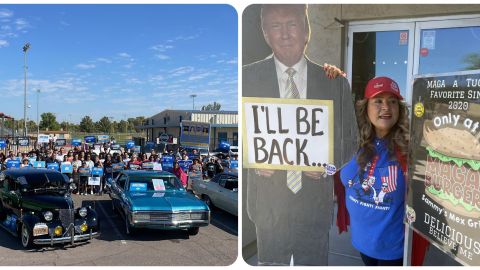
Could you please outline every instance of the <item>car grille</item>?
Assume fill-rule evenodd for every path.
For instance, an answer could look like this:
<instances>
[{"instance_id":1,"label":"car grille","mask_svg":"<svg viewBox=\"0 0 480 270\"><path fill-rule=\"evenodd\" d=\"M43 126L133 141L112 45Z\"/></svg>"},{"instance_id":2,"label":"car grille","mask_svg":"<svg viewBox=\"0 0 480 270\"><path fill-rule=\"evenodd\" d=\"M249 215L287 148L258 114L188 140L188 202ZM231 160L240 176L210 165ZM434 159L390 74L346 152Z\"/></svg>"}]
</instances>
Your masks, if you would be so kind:
<instances>
[{"instance_id":1,"label":"car grille","mask_svg":"<svg viewBox=\"0 0 480 270\"><path fill-rule=\"evenodd\" d=\"M196 220L200 220L197 218L200 213L201 218L201 220L206 219L207 219L207 214L204 212L180 212L176 213L166 212L145 212L150 214L150 221L153 222L177 221ZM191 217L193 216L194 218Z\"/></svg>"},{"instance_id":2,"label":"car grille","mask_svg":"<svg viewBox=\"0 0 480 270\"><path fill-rule=\"evenodd\" d=\"M69 225L73 223L74 223L74 209L59 209L59 218L64 228L68 228Z\"/></svg>"}]
</instances>

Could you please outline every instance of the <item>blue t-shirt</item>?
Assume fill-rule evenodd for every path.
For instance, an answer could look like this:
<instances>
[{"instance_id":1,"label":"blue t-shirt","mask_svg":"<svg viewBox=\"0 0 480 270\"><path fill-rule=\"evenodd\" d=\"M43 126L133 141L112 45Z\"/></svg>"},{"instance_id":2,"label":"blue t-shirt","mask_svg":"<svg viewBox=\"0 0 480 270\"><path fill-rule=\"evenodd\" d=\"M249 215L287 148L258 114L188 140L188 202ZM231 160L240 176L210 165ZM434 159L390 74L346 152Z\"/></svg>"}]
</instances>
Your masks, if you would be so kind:
<instances>
[{"instance_id":1,"label":"blue t-shirt","mask_svg":"<svg viewBox=\"0 0 480 270\"><path fill-rule=\"evenodd\" d=\"M385 142L379 138L374 141L378 155L378 160L375 167L372 178L368 179L368 172L371 165L367 164L367 167L359 173L359 166L356 161L356 157L349 161L341 170L341 179L346 191L346 204L350 217L352 241L353 246L362 253L370 257L383 260L393 260L403 258L404 242L404 228L403 221L405 209L405 195L406 189L404 176L401 166L397 160L389 160L389 156Z\"/></svg>"}]
</instances>

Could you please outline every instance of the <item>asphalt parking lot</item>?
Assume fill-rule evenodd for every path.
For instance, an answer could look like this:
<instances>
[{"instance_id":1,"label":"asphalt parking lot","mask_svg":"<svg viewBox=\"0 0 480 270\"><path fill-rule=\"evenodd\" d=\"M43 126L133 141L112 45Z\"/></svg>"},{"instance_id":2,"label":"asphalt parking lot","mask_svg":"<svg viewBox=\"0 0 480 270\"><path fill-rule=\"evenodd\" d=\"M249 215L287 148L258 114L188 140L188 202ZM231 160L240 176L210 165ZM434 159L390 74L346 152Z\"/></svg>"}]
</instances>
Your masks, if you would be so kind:
<instances>
[{"instance_id":1,"label":"asphalt parking lot","mask_svg":"<svg viewBox=\"0 0 480 270\"><path fill-rule=\"evenodd\" d=\"M67 245L57 245L26 250L22 246L19 239L14 237L4 230L0 228L0 265L7 266L44 266L51 265L74 266L167 266L171 265L188 266L204 266L211 265L226 266L231 264L237 259L238 223L238 218L218 209L212 209L211 224L206 227L201 227L198 235L191 236L185 231L139 230L134 236L126 236L121 215L113 212L109 196L105 194L101 196L95 195L81 196L72 194L77 208L82 204L90 204L97 210L101 223L101 236L88 242L78 243L73 246Z\"/></svg>"}]
</instances>

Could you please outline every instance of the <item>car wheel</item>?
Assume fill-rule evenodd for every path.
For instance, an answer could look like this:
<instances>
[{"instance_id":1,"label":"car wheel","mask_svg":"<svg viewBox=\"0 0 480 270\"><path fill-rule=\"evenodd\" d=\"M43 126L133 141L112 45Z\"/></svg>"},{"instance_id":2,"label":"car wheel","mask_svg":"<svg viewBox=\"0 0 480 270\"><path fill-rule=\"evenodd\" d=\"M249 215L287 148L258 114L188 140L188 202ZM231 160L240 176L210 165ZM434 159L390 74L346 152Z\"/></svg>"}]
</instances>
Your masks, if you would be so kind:
<instances>
[{"instance_id":1,"label":"car wheel","mask_svg":"<svg viewBox=\"0 0 480 270\"><path fill-rule=\"evenodd\" d=\"M211 208L213 208L214 205L213 204L209 196L207 195L203 195L202 198L205 203Z\"/></svg>"},{"instance_id":2,"label":"car wheel","mask_svg":"<svg viewBox=\"0 0 480 270\"><path fill-rule=\"evenodd\" d=\"M199 232L199 227L193 227L188 229L188 234L191 235L197 235Z\"/></svg>"},{"instance_id":3,"label":"car wheel","mask_svg":"<svg viewBox=\"0 0 480 270\"><path fill-rule=\"evenodd\" d=\"M21 238L22 246L25 248L30 248L32 245L33 241L31 232L27 225L23 224L22 225L21 234Z\"/></svg>"}]
</instances>

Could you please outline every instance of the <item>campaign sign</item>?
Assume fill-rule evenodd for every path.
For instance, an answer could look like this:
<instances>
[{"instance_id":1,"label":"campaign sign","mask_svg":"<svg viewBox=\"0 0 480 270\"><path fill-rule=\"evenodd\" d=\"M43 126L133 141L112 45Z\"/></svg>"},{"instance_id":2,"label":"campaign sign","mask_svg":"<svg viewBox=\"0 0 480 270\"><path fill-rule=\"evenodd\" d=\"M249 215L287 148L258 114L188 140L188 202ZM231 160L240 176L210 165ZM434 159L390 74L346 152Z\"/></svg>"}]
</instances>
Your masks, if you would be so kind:
<instances>
[{"instance_id":1,"label":"campaign sign","mask_svg":"<svg viewBox=\"0 0 480 270\"><path fill-rule=\"evenodd\" d=\"M43 134L39 134L38 137L38 143L49 143L49 135Z\"/></svg>"},{"instance_id":2,"label":"campaign sign","mask_svg":"<svg viewBox=\"0 0 480 270\"><path fill-rule=\"evenodd\" d=\"M28 160L29 160L29 164L33 164L36 160L36 157L29 157Z\"/></svg>"},{"instance_id":3,"label":"campaign sign","mask_svg":"<svg viewBox=\"0 0 480 270\"><path fill-rule=\"evenodd\" d=\"M142 168L144 169L148 169L149 170L153 169L154 165L154 163L152 162L145 162L142 164Z\"/></svg>"},{"instance_id":4,"label":"campaign sign","mask_svg":"<svg viewBox=\"0 0 480 270\"><path fill-rule=\"evenodd\" d=\"M20 163L22 163L18 160L8 160L5 164L5 165L7 169L12 168L20 168Z\"/></svg>"},{"instance_id":5,"label":"campaign sign","mask_svg":"<svg viewBox=\"0 0 480 270\"><path fill-rule=\"evenodd\" d=\"M131 183L130 184L130 189L128 190L132 191L139 192L147 191L147 183L143 183L133 182Z\"/></svg>"},{"instance_id":6,"label":"campaign sign","mask_svg":"<svg viewBox=\"0 0 480 270\"><path fill-rule=\"evenodd\" d=\"M101 178L98 176L91 176L93 177L89 177L88 181L88 185L99 186L101 182Z\"/></svg>"},{"instance_id":7,"label":"campaign sign","mask_svg":"<svg viewBox=\"0 0 480 270\"><path fill-rule=\"evenodd\" d=\"M56 170L58 171L59 169L59 164L55 162L53 163L47 163L46 165L47 169Z\"/></svg>"},{"instance_id":8,"label":"campaign sign","mask_svg":"<svg viewBox=\"0 0 480 270\"><path fill-rule=\"evenodd\" d=\"M191 121L187 120L182 120L181 125L180 141L183 146L189 145L187 146L204 147L208 147L210 143L210 123L198 122Z\"/></svg>"},{"instance_id":9,"label":"campaign sign","mask_svg":"<svg viewBox=\"0 0 480 270\"><path fill-rule=\"evenodd\" d=\"M231 160L230 163L230 168L234 168L238 169L238 160Z\"/></svg>"},{"instance_id":10,"label":"campaign sign","mask_svg":"<svg viewBox=\"0 0 480 270\"><path fill-rule=\"evenodd\" d=\"M92 174L94 176L99 176L103 175L103 168L99 167L95 167L93 168L92 169L91 175Z\"/></svg>"},{"instance_id":11,"label":"campaign sign","mask_svg":"<svg viewBox=\"0 0 480 270\"><path fill-rule=\"evenodd\" d=\"M96 139L95 136L85 136L84 139L85 142L88 143L95 143Z\"/></svg>"},{"instance_id":12,"label":"campaign sign","mask_svg":"<svg viewBox=\"0 0 480 270\"><path fill-rule=\"evenodd\" d=\"M220 142L220 143L218 147L222 152L229 152L230 150L230 144L227 142L224 141Z\"/></svg>"},{"instance_id":13,"label":"campaign sign","mask_svg":"<svg viewBox=\"0 0 480 270\"><path fill-rule=\"evenodd\" d=\"M162 170L166 171L170 171L170 173L173 169L174 157L172 156L163 156L162 159Z\"/></svg>"},{"instance_id":14,"label":"campaign sign","mask_svg":"<svg viewBox=\"0 0 480 270\"><path fill-rule=\"evenodd\" d=\"M0 140L0 149L6 148L7 144L6 146L6 140Z\"/></svg>"},{"instance_id":15,"label":"campaign sign","mask_svg":"<svg viewBox=\"0 0 480 270\"><path fill-rule=\"evenodd\" d=\"M73 173L73 167L71 163L72 162L62 162L60 166L60 169L61 173Z\"/></svg>"},{"instance_id":16,"label":"campaign sign","mask_svg":"<svg viewBox=\"0 0 480 270\"><path fill-rule=\"evenodd\" d=\"M133 148L133 152L136 153L140 153L141 151L141 147L139 146L134 146Z\"/></svg>"},{"instance_id":17,"label":"campaign sign","mask_svg":"<svg viewBox=\"0 0 480 270\"><path fill-rule=\"evenodd\" d=\"M280 170L325 171L323 164L333 164L334 130L334 119L333 115L334 107L332 100L292 99L268 98L242 98L243 116L243 148L245 152L243 164L244 168L258 168Z\"/></svg>"},{"instance_id":18,"label":"campaign sign","mask_svg":"<svg viewBox=\"0 0 480 270\"><path fill-rule=\"evenodd\" d=\"M155 146L155 142L151 141L147 141L146 144L146 146L150 148L154 148Z\"/></svg>"},{"instance_id":19,"label":"campaign sign","mask_svg":"<svg viewBox=\"0 0 480 270\"><path fill-rule=\"evenodd\" d=\"M87 168L81 167L78 170L79 177L80 176L89 176L91 175L90 170L87 166Z\"/></svg>"},{"instance_id":20,"label":"campaign sign","mask_svg":"<svg viewBox=\"0 0 480 270\"><path fill-rule=\"evenodd\" d=\"M121 148L119 144L113 144L110 146L111 150L120 150L120 148Z\"/></svg>"},{"instance_id":21,"label":"campaign sign","mask_svg":"<svg viewBox=\"0 0 480 270\"><path fill-rule=\"evenodd\" d=\"M98 135L97 138L98 138L98 142L105 143L103 142L108 142L110 141L109 137L110 139L109 135Z\"/></svg>"},{"instance_id":22,"label":"campaign sign","mask_svg":"<svg viewBox=\"0 0 480 270\"><path fill-rule=\"evenodd\" d=\"M135 142L133 141L128 141L126 144L126 148L129 149L133 148L135 146Z\"/></svg>"},{"instance_id":23,"label":"campaign sign","mask_svg":"<svg viewBox=\"0 0 480 270\"><path fill-rule=\"evenodd\" d=\"M160 163L154 163L153 166L152 170L153 169L155 171L162 171L162 164Z\"/></svg>"},{"instance_id":24,"label":"campaign sign","mask_svg":"<svg viewBox=\"0 0 480 270\"><path fill-rule=\"evenodd\" d=\"M410 139L411 147L408 175L409 182L405 220L413 229L423 235L432 243L464 265L476 266L480 265L480 80L480 73L471 71L416 78L413 86L412 97L413 111Z\"/></svg>"},{"instance_id":25,"label":"campaign sign","mask_svg":"<svg viewBox=\"0 0 480 270\"><path fill-rule=\"evenodd\" d=\"M121 163L116 163L112 164L112 172L120 172L124 170L124 165L125 167L124 163L120 162Z\"/></svg>"},{"instance_id":26,"label":"campaign sign","mask_svg":"<svg viewBox=\"0 0 480 270\"><path fill-rule=\"evenodd\" d=\"M181 167L184 172L187 172L192 164L194 162L191 160L179 160L178 163L180 167Z\"/></svg>"},{"instance_id":27,"label":"campaign sign","mask_svg":"<svg viewBox=\"0 0 480 270\"><path fill-rule=\"evenodd\" d=\"M128 166L130 170L140 170L141 168L141 166L137 164L129 164Z\"/></svg>"},{"instance_id":28,"label":"campaign sign","mask_svg":"<svg viewBox=\"0 0 480 270\"><path fill-rule=\"evenodd\" d=\"M82 142L81 139L73 139L71 143L73 147L74 146L81 146Z\"/></svg>"},{"instance_id":29,"label":"campaign sign","mask_svg":"<svg viewBox=\"0 0 480 270\"><path fill-rule=\"evenodd\" d=\"M61 147L66 145L66 139L57 139L55 143L55 144L57 147Z\"/></svg>"},{"instance_id":30,"label":"campaign sign","mask_svg":"<svg viewBox=\"0 0 480 270\"><path fill-rule=\"evenodd\" d=\"M17 139L17 144L20 146L29 146L29 139L25 137L21 137Z\"/></svg>"},{"instance_id":31,"label":"campaign sign","mask_svg":"<svg viewBox=\"0 0 480 270\"><path fill-rule=\"evenodd\" d=\"M34 168L46 168L46 162L44 161L33 161L32 164Z\"/></svg>"}]
</instances>

